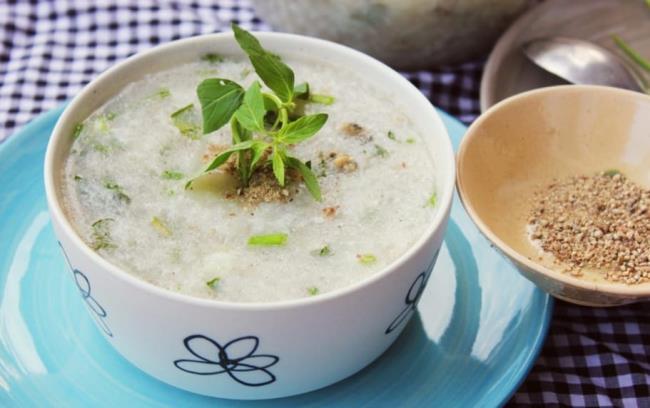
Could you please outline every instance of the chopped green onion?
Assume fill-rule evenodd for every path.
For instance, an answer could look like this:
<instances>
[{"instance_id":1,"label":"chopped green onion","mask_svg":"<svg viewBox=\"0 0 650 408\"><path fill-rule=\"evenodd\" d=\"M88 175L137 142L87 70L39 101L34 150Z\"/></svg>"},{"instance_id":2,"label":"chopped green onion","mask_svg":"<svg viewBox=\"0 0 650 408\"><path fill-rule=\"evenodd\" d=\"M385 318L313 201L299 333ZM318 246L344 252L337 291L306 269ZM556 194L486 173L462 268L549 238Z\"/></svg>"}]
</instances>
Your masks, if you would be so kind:
<instances>
[{"instance_id":1,"label":"chopped green onion","mask_svg":"<svg viewBox=\"0 0 650 408\"><path fill-rule=\"evenodd\" d=\"M172 235L172 231L166 226L162 220L155 216L152 218L151 225L163 236L168 237Z\"/></svg>"},{"instance_id":2,"label":"chopped green onion","mask_svg":"<svg viewBox=\"0 0 650 408\"><path fill-rule=\"evenodd\" d=\"M95 128L99 131L103 133L107 133L110 129L110 127L109 122L113 120L118 115L113 112L110 112L105 114L99 115L94 123Z\"/></svg>"},{"instance_id":3,"label":"chopped green onion","mask_svg":"<svg viewBox=\"0 0 650 408\"><path fill-rule=\"evenodd\" d=\"M603 174L603 175L608 177L612 177L618 174L622 174L621 173L618 169L607 169Z\"/></svg>"},{"instance_id":4,"label":"chopped green onion","mask_svg":"<svg viewBox=\"0 0 650 408\"><path fill-rule=\"evenodd\" d=\"M435 207L437 203L437 194L434 192L430 197L427 202L428 205L432 207Z\"/></svg>"},{"instance_id":5,"label":"chopped green onion","mask_svg":"<svg viewBox=\"0 0 650 408\"><path fill-rule=\"evenodd\" d=\"M105 181L104 184L105 188L114 191L115 195L119 200L124 202L128 205L131 201L131 198L125 193L124 192L121 186L111 181Z\"/></svg>"},{"instance_id":6,"label":"chopped green onion","mask_svg":"<svg viewBox=\"0 0 650 408\"><path fill-rule=\"evenodd\" d=\"M286 244L288 237L288 235L284 233L273 233L275 234L255 235L250 237L248 241L248 246L282 246Z\"/></svg>"},{"instance_id":7,"label":"chopped green onion","mask_svg":"<svg viewBox=\"0 0 650 408\"><path fill-rule=\"evenodd\" d=\"M92 236L93 241L90 245L94 250L107 249L112 249L116 247L111 241L110 232L108 227L108 223L115 221L110 218L104 218L96 221L91 225L93 231Z\"/></svg>"},{"instance_id":8,"label":"chopped green onion","mask_svg":"<svg viewBox=\"0 0 650 408\"><path fill-rule=\"evenodd\" d=\"M82 179L84 178L78 175L75 175L74 178L75 182L76 181L84 180Z\"/></svg>"},{"instance_id":9,"label":"chopped green onion","mask_svg":"<svg viewBox=\"0 0 650 408\"><path fill-rule=\"evenodd\" d=\"M377 144L375 144L375 156L378 156L384 158L388 156L389 154L388 150Z\"/></svg>"},{"instance_id":10,"label":"chopped green onion","mask_svg":"<svg viewBox=\"0 0 650 408\"><path fill-rule=\"evenodd\" d=\"M93 151L94 150L100 153L107 154L111 151L111 148L108 146L104 144L97 142L96 142L92 144Z\"/></svg>"},{"instance_id":11,"label":"chopped green onion","mask_svg":"<svg viewBox=\"0 0 650 408\"><path fill-rule=\"evenodd\" d=\"M168 88L164 87L160 88L152 97L157 97L163 99L168 97L171 96L171 92Z\"/></svg>"},{"instance_id":12,"label":"chopped green onion","mask_svg":"<svg viewBox=\"0 0 650 408\"><path fill-rule=\"evenodd\" d=\"M82 123L78 123L75 127L73 131L72 136L73 139L77 139L81 134L83 130L84 126L84 124Z\"/></svg>"},{"instance_id":13,"label":"chopped green onion","mask_svg":"<svg viewBox=\"0 0 650 408\"><path fill-rule=\"evenodd\" d=\"M321 104L326 105L330 105L334 103L335 102L335 98L331 96L318 94L310 94L309 97L309 101L313 103Z\"/></svg>"},{"instance_id":14,"label":"chopped green onion","mask_svg":"<svg viewBox=\"0 0 650 408\"><path fill-rule=\"evenodd\" d=\"M392 130L389 130L387 134L387 137L392 140L395 141L397 141L395 134Z\"/></svg>"},{"instance_id":15,"label":"chopped green onion","mask_svg":"<svg viewBox=\"0 0 650 408\"><path fill-rule=\"evenodd\" d=\"M318 294L319 293L319 289L316 287L309 287L307 290L310 296L314 296Z\"/></svg>"},{"instance_id":16,"label":"chopped green onion","mask_svg":"<svg viewBox=\"0 0 650 408\"><path fill-rule=\"evenodd\" d=\"M181 134L193 140L201 139L200 138L202 134L202 128L196 119L199 117L194 113L194 104L190 104L172 113L170 116L175 127L177 127Z\"/></svg>"},{"instance_id":17,"label":"chopped green onion","mask_svg":"<svg viewBox=\"0 0 650 408\"><path fill-rule=\"evenodd\" d=\"M169 180L180 180L185 177L183 173L175 171L169 170L165 170L162 174L162 178Z\"/></svg>"},{"instance_id":18,"label":"chopped green onion","mask_svg":"<svg viewBox=\"0 0 650 408\"><path fill-rule=\"evenodd\" d=\"M360 263L366 265L372 264L376 262L377 258L372 254L359 254L361 255L357 255L357 258Z\"/></svg>"},{"instance_id":19,"label":"chopped green onion","mask_svg":"<svg viewBox=\"0 0 650 408\"><path fill-rule=\"evenodd\" d=\"M406 139L406 143L410 144L414 144L415 143L415 139L412 137L410 137Z\"/></svg>"},{"instance_id":20,"label":"chopped green onion","mask_svg":"<svg viewBox=\"0 0 650 408\"><path fill-rule=\"evenodd\" d=\"M216 64L221 62L225 59L221 56L217 54L213 53L209 53L204 55L201 58L201 60L207 62L211 64Z\"/></svg>"},{"instance_id":21,"label":"chopped green onion","mask_svg":"<svg viewBox=\"0 0 650 408\"><path fill-rule=\"evenodd\" d=\"M214 289L216 289L221 279L220 277L214 277L214 278L206 282L206 284L209 288Z\"/></svg>"},{"instance_id":22,"label":"chopped green onion","mask_svg":"<svg viewBox=\"0 0 650 408\"><path fill-rule=\"evenodd\" d=\"M333 253L329 245L325 245L321 248L319 248L314 250L310 252L313 256L319 256L323 257L331 255Z\"/></svg>"}]
</instances>

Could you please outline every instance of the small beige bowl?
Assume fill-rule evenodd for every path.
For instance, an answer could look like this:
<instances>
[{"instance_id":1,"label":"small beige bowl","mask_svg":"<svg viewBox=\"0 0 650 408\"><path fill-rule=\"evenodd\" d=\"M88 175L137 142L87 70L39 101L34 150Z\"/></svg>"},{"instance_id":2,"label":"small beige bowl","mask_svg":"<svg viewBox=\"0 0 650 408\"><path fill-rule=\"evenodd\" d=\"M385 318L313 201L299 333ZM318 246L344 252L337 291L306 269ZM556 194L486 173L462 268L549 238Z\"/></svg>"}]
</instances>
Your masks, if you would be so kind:
<instances>
[{"instance_id":1,"label":"small beige bowl","mask_svg":"<svg viewBox=\"0 0 650 408\"><path fill-rule=\"evenodd\" d=\"M631 285L606 281L597 272L587 272L581 277L575 277L560 270L549 257L540 257L540 250L529 240L526 229L534 192L554 180L581 174L590 174L615 168L640 185L650 188L650 95L604 87L565 85L534 90L511 97L490 108L470 127L461 144L457 159L457 186L465 208L484 235L516 265L524 276L555 297L574 303L593 306L612 306L650 299L650 283Z\"/></svg>"}]
</instances>

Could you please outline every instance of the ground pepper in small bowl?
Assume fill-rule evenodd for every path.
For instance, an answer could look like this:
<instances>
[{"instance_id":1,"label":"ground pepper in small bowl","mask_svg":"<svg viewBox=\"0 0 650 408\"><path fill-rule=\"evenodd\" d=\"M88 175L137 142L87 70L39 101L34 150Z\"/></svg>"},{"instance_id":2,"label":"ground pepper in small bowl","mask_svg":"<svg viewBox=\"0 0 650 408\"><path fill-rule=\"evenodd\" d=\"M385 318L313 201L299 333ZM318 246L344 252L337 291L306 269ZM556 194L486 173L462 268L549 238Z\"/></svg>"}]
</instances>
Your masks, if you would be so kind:
<instances>
[{"instance_id":1,"label":"ground pepper in small bowl","mask_svg":"<svg viewBox=\"0 0 650 408\"><path fill-rule=\"evenodd\" d=\"M596 270L608 281L631 284L650 282L650 191L639 186L616 170L609 170L590 176L576 176L552 183L536 193L529 221L530 238L544 251L552 255L555 263L573 276L582 276L585 270Z\"/></svg>"}]
</instances>

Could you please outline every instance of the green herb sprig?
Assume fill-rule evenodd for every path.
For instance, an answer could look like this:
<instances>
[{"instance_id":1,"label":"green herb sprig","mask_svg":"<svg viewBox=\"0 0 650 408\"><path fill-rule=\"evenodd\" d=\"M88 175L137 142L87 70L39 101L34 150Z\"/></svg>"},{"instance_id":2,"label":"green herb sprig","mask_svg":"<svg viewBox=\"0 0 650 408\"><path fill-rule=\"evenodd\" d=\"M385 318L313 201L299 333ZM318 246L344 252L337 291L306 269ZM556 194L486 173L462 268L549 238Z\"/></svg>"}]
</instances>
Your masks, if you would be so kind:
<instances>
[{"instance_id":1,"label":"green herb sprig","mask_svg":"<svg viewBox=\"0 0 650 408\"><path fill-rule=\"evenodd\" d=\"M301 116L296 113L296 103L298 99L309 100L309 88L307 84L295 86L294 73L278 56L264 49L254 36L233 23L232 27L237 42L248 56L257 74L263 82L272 92L264 92L260 83L256 81L246 90L240 85L230 80L221 78L212 78L202 81L196 89L201 104L203 120L203 134L218 130L230 121L233 145L215 157L213 161L204 169L203 173L213 171L225 163L233 154L237 154L237 168L242 186L246 188L253 173L263 166L271 166L275 177L280 186L285 186L287 168L293 168L301 175L308 190L316 200L321 201L321 192L318 182L309 165L289 153L290 146L311 138L321 129L328 119L328 115L323 113ZM319 103L333 103L333 98L320 96L315 99ZM186 188L191 187L193 179L186 184Z\"/></svg>"},{"instance_id":2,"label":"green herb sprig","mask_svg":"<svg viewBox=\"0 0 650 408\"><path fill-rule=\"evenodd\" d=\"M650 73L650 61L642 56L635 50L625 41L615 34L612 38L617 47L632 61L635 63L645 71Z\"/></svg>"}]
</instances>

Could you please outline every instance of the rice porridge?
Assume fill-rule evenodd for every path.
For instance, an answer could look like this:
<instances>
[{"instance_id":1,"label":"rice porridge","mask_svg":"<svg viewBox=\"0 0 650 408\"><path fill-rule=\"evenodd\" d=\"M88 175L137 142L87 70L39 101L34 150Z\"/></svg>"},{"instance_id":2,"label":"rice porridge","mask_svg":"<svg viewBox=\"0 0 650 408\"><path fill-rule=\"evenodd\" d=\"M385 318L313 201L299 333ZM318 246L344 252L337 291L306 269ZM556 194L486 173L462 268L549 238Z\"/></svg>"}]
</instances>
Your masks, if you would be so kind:
<instances>
[{"instance_id":1,"label":"rice porridge","mask_svg":"<svg viewBox=\"0 0 650 408\"><path fill-rule=\"evenodd\" d=\"M233 139L229 125L204 135L201 126L201 105L195 89L205 78L217 77L235 80L246 87L259 80L248 59L208 58L151 75L127 87L77 127L74 141L62 175L64 207L79 236L105 259L138 277L160 287L193 296L232 302L270 302L318 295L359 282L381 270L405 253L425 232L436 211L435 167L427 148L407 116L407 107L394 105L378 84L369 83L357 74L322 62L286 59L295 72L296 83L307 82L315 93L333 97L326 103L304 103L304 114L324 112L329 118L318 134L292 147L291 155L308 162L320 185L322 201L315 200L297 175L287 174L288 182L283 188L246 194L228 181L209 175L196 180L194 188L186 189L187 182L199 173Z\"/></svg>"}]
</instances>

